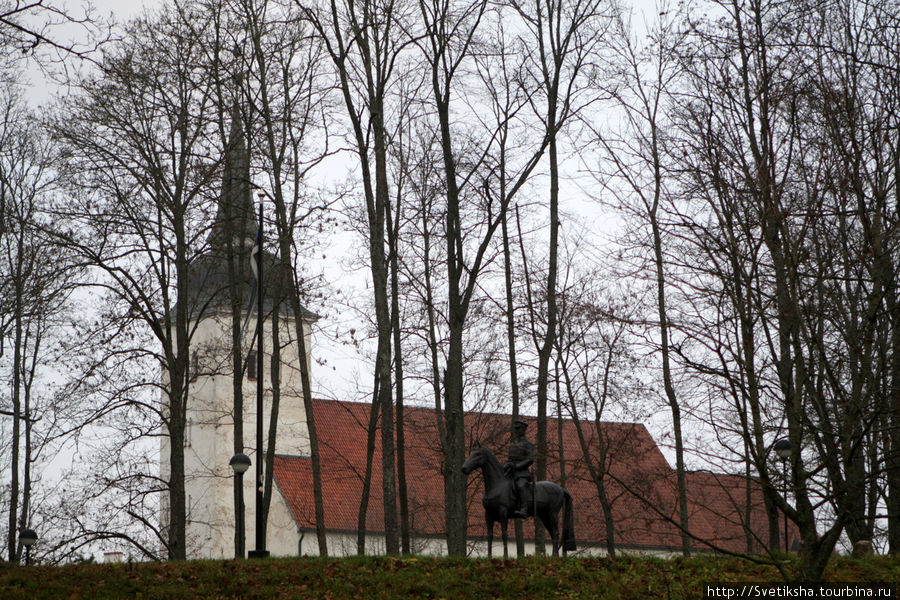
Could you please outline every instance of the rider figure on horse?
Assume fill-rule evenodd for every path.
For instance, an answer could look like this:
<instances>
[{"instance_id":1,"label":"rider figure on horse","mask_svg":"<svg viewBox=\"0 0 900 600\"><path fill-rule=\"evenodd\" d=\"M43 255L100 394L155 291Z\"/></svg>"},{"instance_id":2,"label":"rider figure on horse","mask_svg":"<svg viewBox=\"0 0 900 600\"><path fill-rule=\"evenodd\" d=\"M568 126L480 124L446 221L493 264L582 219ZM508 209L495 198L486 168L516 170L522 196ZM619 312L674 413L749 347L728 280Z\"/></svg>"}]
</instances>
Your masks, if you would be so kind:
<instances>
[{"instance_id":1,"label":"rider figure on horse","mask_svg":"<svg viewBox=\"0 0 900 600\"><path fill-rule=\"evenodd\" d=\"M529 499L529 485L533 479L529 468L533 462L535 454L535 446L524 436L528 425L525 421L518 420L513 423L513 430L509 446L508 460L504 466L504 473L514 482L512 486L516 507L511 516L518 518L527 518L527 503Z\"/></svg>"}]
</instances>

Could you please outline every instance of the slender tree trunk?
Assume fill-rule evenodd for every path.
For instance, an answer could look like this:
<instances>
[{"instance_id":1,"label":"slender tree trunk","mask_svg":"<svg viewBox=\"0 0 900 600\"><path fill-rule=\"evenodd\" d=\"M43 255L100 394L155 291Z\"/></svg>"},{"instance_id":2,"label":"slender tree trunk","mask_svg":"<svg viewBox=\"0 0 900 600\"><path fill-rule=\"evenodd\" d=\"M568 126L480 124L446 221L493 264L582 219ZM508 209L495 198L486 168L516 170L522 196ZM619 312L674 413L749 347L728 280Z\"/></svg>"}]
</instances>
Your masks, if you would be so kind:
<instances>
[{"instance_id":1,"label":"slender tree trunk","mask_svg":"<svg viewBox=\"0 0 900 600\"><path fill-rule=\"evenodd\" d=\"M463 345L463 332L467 309L460 288L463 273L462 258L457 252L462 238L459 197L450 133L448 103L441 102L438 107L445 172L447 177L446 254L448 281L448 312L449 340L444 383L445 395L445 437L444 441L445 477L445 510L448 550L449 556L464 556L466 551L466 526L465 479L459 468L464 460Z\"/></svg>"},{"instance_id":2,"label":"slender tree trunk","mask_svg":"<svg viewBox=\"0 0 900 600\"><path fill-rule=\"evenodd\" d=\"M397 498L392 377L392 323L388 295L390 268L388 257L385 251L385 240L390 207L388 188L386 135L383 118L384 114L383 97L377 94L372 99L371 116L373 151L375 162L375 184L374 205L368 206L369 222L369 251L371 263L378 341L376 359L376 378L377 400L380 405L381 421L382 476L383 512L386 554L395 555L400 553L397 508Z\"/></svg>"},{"instance_id":3,"label":"slender tree trunk","mask_svg":"<svg viewBox=\"0 0 900 600\"><path fill-rule=\"evenodd\" d=\"M174 340L169 335L166 353L171 386L170 397L170 421L169 425L171 462L171 470L169 486L170 502L169 547L169 558L182 561L187 557L186 538L187 504L186 506L184 440L186 424L186 404L189 392L187 379L189 362L188 309L187 302L178 302L175 306ZM187 298L189 263L187 259L187 247L184 217L184 205L178 205L173 209L172 226L175 236L175 278L177 297Z\"/></svg>"},{"instance_id":4,"label":"slender tree trunk","mask_svg":"<svg viewBox=\"0 0 900 600\"><path fill-rule=\"evenodd\" d=\"M296 321L301 381L310 446L314 491L317 539L319 548L320 556L328 556L321 471L321 463L311 391L311 383L308 364L308 355L302 318L298 317ZM293 312L296 316L302 314L299 299L299 295L296 291L292 296Z\"/></svg>"},{"instance_id":5,"label":"slender tree trunk","mask_svg":"<svg viewBox=\"0 0 900 600\"><path fill-rule=\"evenodd\" d=\"M560 365L561 359L557 353L555 364L554 374L555 394L557 418L557 437L559 472L559 485L566 488L567 472L567 468L564 439L564 422L563 409L565 401L562 399L561 390Z\"/></svg>"},{"instance_id":6,"label":"slender tree trunk","mask_svg":"<svg viewBox=\"0 0 900 600\"><path fill-rule=\"evenodd\" d=\"M891 330L890 340L891 350L888 379L889 387L888 438L886 450L886 459L888 492L887 496L888 532L889 553L900 554L900 303L897 298L895 278L892 283L888 293Z\"/></svg>"},{"instance_id":7,"label":"slender tree trunk","mask_svg":"<svg viewBox=\"0 0 900 600\"><path fill-rule=\"evenodd\" d=\"M407 489L405 455L405 437L403 379L403 363L401 347L401 330L399 296L399 263L398 248L401 204L399 190L395 207L396 213L392 220L390 209L386 208L388 237L390 250L391 314L391 324L394 348L394 378L396 394L396 448L397 486L400 514L400 540L401 552L407 555L411 553L410 522Z\"/></svg>"},{"instance_id":8,"label":"slender tree trunk","mask_svg":"<svg viewBox=\"0 0 900 600\"><path fill-rule=\"evenodd\" d=\"M435 422L440 442L443 446L446 435L442 403L441 380L437 335L437 322L434 305L434 292L432 280L431 257L431 235L428 222L428 211L423 209L423 256L425 287L425 300L428 325L428 344L430 356L431 374L431 381L435 413Z\"/></svg>"},{"instance_id":9,"label":"slender tree trunk","mask_svg":"<svg viewBox=\"0 0 900 600\"><path fill-rule=\"evenodd\" d=\"M185 417L184 404L185 391L181 382L173 381L169 396L170 402L169 429L170 441L170 478L168 482L170 510L168 529L168 555L170 560L184 560L186 556L185 540L187 511L186 510L184 449L183 445L185 425Z\"/></svg>"},{"instance_id":10,"label":"slender tree trunk","mask_svg":"<svg viewBox=\"0 0 900 600\"><path fill-rule=\"evenodd\" d=\"M14 564L18 559L18 532L17 528L19 511L20 477L19 473L21 440L21 366L23 358L22 344L23 338L23 308L22 304L23 292L21 265L20 260L17 269L15 287L14 310L14 337L12 391L12 436L10 486L10 500L8 518L8 543L9 561ZM18 247L19 257L23 255L23 245L19 239Z\"/></svg>"},{"instance_id":11,"label":"slender tree trunk","mask_svg":"<svg viewBox=\"0 0 900 600\"><path fill-rule=\"evenodd\" d=\"M265 460L265 471L263 503L263 539L265 547L269 511L272 497L274 475L273 471L276 446L278 418L280 406L280 369L281 358L279 300L273 296L273 304L271 316L271 332L272 348L270 366L270 371L272 391ZM261 414L258 418L262 418Z\"/></svg>"},{"instance_id":12,"label":"slender tree trunk","mask_svg":"<svg viewBox=\"0 0 900 600\"><path fill-rule=\"evenodd\" d=\"M888 495L887 493L888 535L889 553L900 554L900 298L898 298L897 282L898 272L892 261L888 279L889 283L886 292L886 300L890 330L889 344L891 350L887 377L889 387L887 400L889 409L887 415L888 439L886 455ZM900 176L900 152L895 152L892 172L895 179ZM900 186L895 186L895 205L900 208Z\"/></svg>"},{"instance_id":13,"label":"slender tree trunk","mask_svg":"<svg viewBox=\"0 0 900 600\"><path fill-rule=\"evenodd\" d=\"M512 426L519 418L520 402L517 370L515 324L515 313L513 299L511 259L510 243L508 229L508 217L509 209L503 211L501 218L502 241L504 260L504 274L506 298L506 318L507 338L511 392L512 396L512 415L510 427L510 435L512 435ZM525 554L523 524L521 518L514 521L517 557L522 558ZM501 196L505 198L505 176L501 180Z\"/></svg>"},{"instance_id":14,"label":"slender tree trunk","mask_svg":"<svg viewBox=\"0 0 900 600\"><path fill-rule=\"evenodd\" d=\"M675 444L676 464L677 492L679 511L679 524L681 528L682 553L685 557L691 554L690 544L687 498L681 411L673 382L670 360L670 343L669 336L670 330L667 312L665 289L664 261L662 249L662 238L657 213L659 202L659 192L657 189L649 213L650 222L652 230L656 284L662 366L665 393L672 416L672 431ZM657 187L659 184L659 174L657 170ZM654 159L658 170L658 159Z\"/></svg>"},{"instance_id":15,"label":"slender tree trunk","mask_svg":"<svg viewBox=\"0 0 900 600\"><path fill-rule=\"evenodd\" d=\"M551 132L548 155L550 176L549 213L550 218L548 268L545 291L547 322L542 344L538 349L537 397L536 480L547 480L547 456L548 450L547 427L547 413L550 359L556 337L557 310L556 289L558 266L559 220L559 167L557 153L557 133ZM539 554L545 553L543 527L536 518L535 523L536 549ZM551 95L551 105L548 112L549 123L555 123L556 117L555 89Z\"/></svg>"},{"instance_id":16,"label":"slender tree trunk","mask_svg":"<svg viewBox=\"0 0 900 600\"><path fill-rule=\"evenodd\" d=\"M367 431L366 461L357 519L357 553L361 556L365 555L366 545L366 530L367 512L370 499L372 474L375 451L375 440L380 406L373 394Z\"/></svg>"},{"instance_id":17,"label":"slender tree trunk","mask_svg":"<svg viewBox=\"0 0 900 600\"><path fill-rule=\"evenodd\" d=\"M444 422L445 428L444 448L445 510L448 550L449 556L466 556L466 508L465 499L466 483L460 468L465 459L464 440L462 363L462 328L460 316L451 308L450 341L444 382L445 392Z\"/></svg>"},{"instance_id":18,"label":"slender tree trunk","mask_svg":"<svg viewBox=\"0 0 900 600\"><path fill-rule=\"evenodd\" d=\"M603 514L604 524L607 543L607 554L612 557L616 556L615 523L613 508L605 483L608 461L608 444L605 435L600 432L601 428L599 418L595 423L595 428L598 432L598 442L597 463L601 466L599 470L591 466L591 475L597 488ZM584 449L587 444L582 444Z\"/></svg>"},{"instance_id":19,"label":"slender tree trunk","mask_svg":"<svg viewBox=\"0 0 900 600\"><path fill-rule=\"evenodd\" d=\"M31 505L31 496L32 478L31 474L32 452L32 429L34 423L31 416L31 392L34 379L34 369L39 353L39 340L34 338L34 344L31 351L32 355L32 364L25 377L23 393L22 419L24 426L24 440L22 462L23 475L21 484L22 492L22 499L20 511L20 530L30 525Z\"/></svg>"},{"instance_id":20,"label":"slender tree trunk","mask_svg":"<svg viewBox=\"0 0 900 600\"><path fill-rule=\"evenodd\" d=\"M590 448L586 437L584 433L582 421L578 413L576 399L571 392L573 386L567 369L563 369L570 411L581 451L582 458L590 476L596 488L601 506L606 537L607 554L614 557L616 553L615 530L615 521L605 479L607 473L608 457L608 441L602 426L600 409L596 411L593 423L597 438L597 450Z\"/></svg>"},{"instance_id":21,"label":"slender tree trunk","mask_svg":"<svg viewBox=\"0 0 900 600\"><path fill-rule=\"evenodd\" d=\"M754 554L753 514L754 516L753 497L752 491L754 487L754 483L752 479L752 462L749 457L751 453L749 449L750 445L746 435L743 440L744 444L744 456L746 457L744 462L745 470L744 474L745 478L745 496L744 501L745 507L744 526L746 550L747 554Z\"/></svg>"},{"instance_id":22,"label":"slender tree trunk","mask_svg":"<svg viewBox=\"0 0 900 600\"><path fill-rule=\"evenodd\" d=\"M397 509L395 466L394 413L393 403L391 347L392 327L388 296L389 264L385 251L386 222L389 209L386 145L386 136L382 119L383 109L380 97L375 97L372 109L372 115L375 167L375 206L370 208L370 254L377 328L379 340L376 358L376 377L381 416L382 480L385 549L387 554L395 555L400 553Z\"/></svg>"},{"instance_id":23,"label":"slender tree trunk","mask_svg":"<svg viewBox=\"0 0 900 600\"><path fill-rule=\"evenodd\" d=\"M438 112L441 134L441 144L447 181L446 244L446 259L448 279L448 314L449 340L444 383L445 397L444 409L445 435L443 442L444 458L446 465L444 470L445 488L445 511L448 551L449 556L466 556L466 526L465 479L459 468L465 460L464 436L463 369L463 332L468 308L461 292L461 282L465 269L458 251L462 238L459 193L456 178L456 170L451 141L448 101L438 101Z\"/></svg>"}]
</instances>

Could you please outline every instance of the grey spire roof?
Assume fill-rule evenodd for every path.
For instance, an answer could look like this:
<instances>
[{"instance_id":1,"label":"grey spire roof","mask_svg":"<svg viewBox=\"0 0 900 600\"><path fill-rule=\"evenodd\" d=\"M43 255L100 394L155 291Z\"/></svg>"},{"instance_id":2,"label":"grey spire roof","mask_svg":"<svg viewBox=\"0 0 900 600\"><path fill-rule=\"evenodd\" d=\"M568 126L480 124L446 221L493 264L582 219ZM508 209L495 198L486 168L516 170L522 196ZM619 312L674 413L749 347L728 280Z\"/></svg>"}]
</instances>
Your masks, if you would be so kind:
<instances>
[{"instance_id":1,"label":"grey spire roof","mask_svg":"<svg viewBox=\"0 0 900 600\"><path fill-rule=\"evenodd\" d=\"M229 138L224 150L222 184L215 217L209 236L209 250L192 260L188 281L189 310L195 315L229 307L231 303L231 284L236 283L235 290L243 308L247 304L253 279L250 261L257 230L257 218L252 195L253 187L250 176L250 157L239 108L236 103L232 111ZM280 260L272 253L263 251L263 273L265 291L262 308L267 311L277 302L285 312L289 309L289 298L293 291L293 273L282 266ZM301 307L304 320L316 320L319 316Z\"/></svg>"},{"instance_id":2,"label":"grey spire roof","mask_svg":"<svg viewBox=\"0 0 900 600\"><path fill-rule=\"evenodd\" d=\"M251 246L255 238L257 225L252 194L252 184L250 176L250 160L239 107L236 102L231 114L231 128L224 154L222 187L217 206L217 212L209 239L210 245L217 250L226 250L230 238L236 247Z\"/></svg>"}]
</instances>

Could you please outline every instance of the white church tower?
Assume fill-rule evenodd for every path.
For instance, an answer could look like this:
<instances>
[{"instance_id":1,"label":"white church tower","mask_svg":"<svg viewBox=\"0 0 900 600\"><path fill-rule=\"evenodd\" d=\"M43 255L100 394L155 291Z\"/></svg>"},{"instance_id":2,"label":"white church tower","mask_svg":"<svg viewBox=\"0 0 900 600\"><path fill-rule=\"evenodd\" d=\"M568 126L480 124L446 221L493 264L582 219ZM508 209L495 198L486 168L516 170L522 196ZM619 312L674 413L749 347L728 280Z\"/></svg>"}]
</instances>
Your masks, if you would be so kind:
<instances>
[{"instance_id":1,"label":"white church tower","mask_svg":"<svg viewBox=\"0 0 900 600\"><path fill-rule=\"evenodd\" d=\"M191 340L191 381L186 413L185 456L187 522L186 537L186 558L226 559L235 557L235 507L237 499L235 477L229 462L233 455L244 452L254 464L243 476L243 499L245 506L245 552L255 549L256 480L254 467L258 461L256 431L257 418L256 303L248 315L247 308L254 277L250 267L251 252L257 232L246 140L239 116L235 110L225 160L222 189L209 239L209 250L193 261L189 282L189 296L194 330ZM310 455L300 373L296 323L297 315L291 314L288 298L293 289L291 273L282 270L275 255L264 253L263 339L263 462L268 447L274 398L272 368L273 340L277 340L279 352L277 424L274 453L295 456ZM297 551L297 529L277 485L273 485L267 526L266 549L273 555L295 555ZM239 313L241 373L235 373L235 339L232 304ZM306 349L310 349L310 325L317 316L304 310L302 318ZM161 462L162 478L167 479L168 438L162 437ZM242 422L242 443L235 445L235 436ZM273 321L278 323L277 337L273 331ZM307 369L311 362L307 351Z\"/></svg>"}]
</instances>

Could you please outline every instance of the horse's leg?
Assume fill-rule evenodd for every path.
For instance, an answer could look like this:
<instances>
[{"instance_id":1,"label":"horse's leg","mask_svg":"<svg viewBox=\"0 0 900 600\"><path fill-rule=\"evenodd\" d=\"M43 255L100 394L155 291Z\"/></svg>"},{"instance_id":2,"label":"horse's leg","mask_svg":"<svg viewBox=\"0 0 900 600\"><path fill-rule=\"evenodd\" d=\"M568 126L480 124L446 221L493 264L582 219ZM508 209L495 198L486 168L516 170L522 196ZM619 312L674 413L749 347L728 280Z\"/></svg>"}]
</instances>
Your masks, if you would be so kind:
<instances>
[{"instance_id":1,"label":"horse's leg","mask_svg":"<svg viewBox=\"0 0 900 600\"><path fill-rule=\"evenodd\" d=\"M557 522L557 519L553 519L552 528L550 533L553 544L553 556L558 558L559 554L560 543L559 534L559 530Z\"/></svg>"},{"instance_id":2,"label":"horse's leg","mask_svg":"<svg viewBox=\"0 0 900 600\"><path fill-rule=\"evenodd\" d=\"M509 558L507 542L508 542L508 520L504 519L500 521L501 527L501 531L503 543L503 557L505 560Z\"/></svg>"},{"instance_id":3,"label":"horse's leg","mask_svg":"<svg viewBox=\"0 0 900 600\"><path fill-rule=\"evenodd\" d=\"M488 558L492 558L492 550L493 532L494 522L486 510L487 542L488 540Z\"/></svg>"},{"instance_id":4,"label":"horse's leg","mask_svg":"<svg viewBox=\"0 0 900 600\"><path fill-rule=\"evenodd\" d=\"M541 519L551 538L553 546L552 556L559 557L559 552L560 542L559 537L558 518L557 514L549 510L541 514Z\"/></svg>"}]
</instances>

